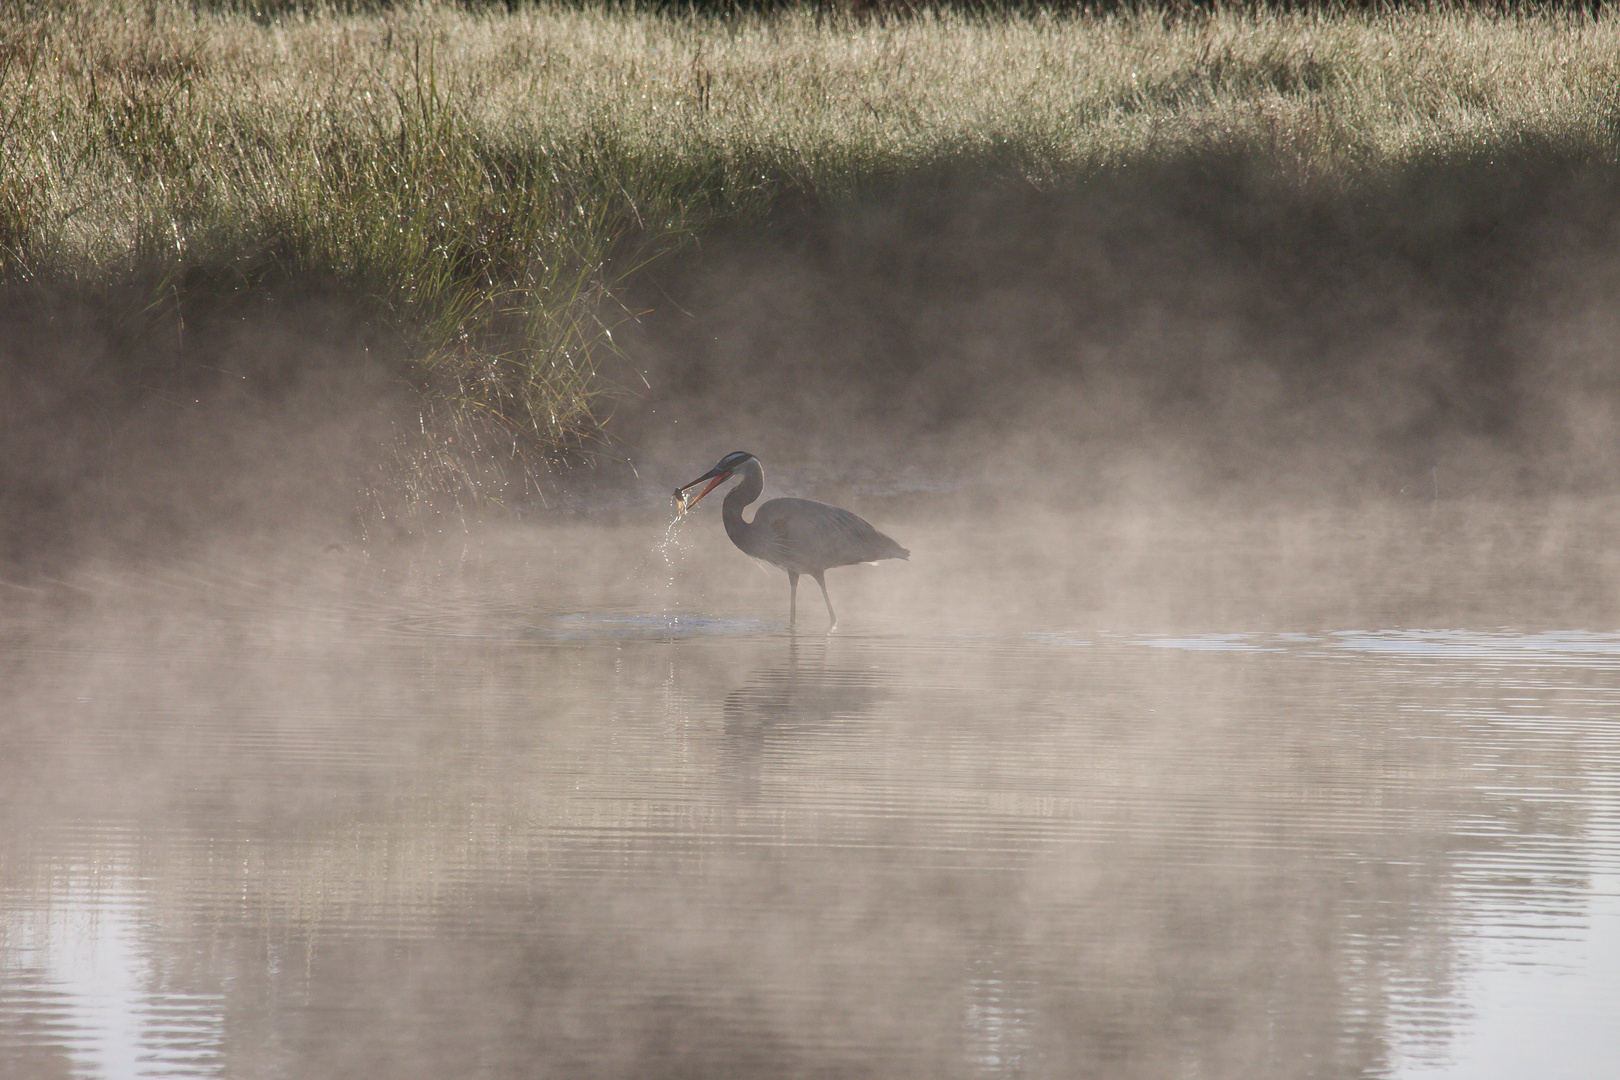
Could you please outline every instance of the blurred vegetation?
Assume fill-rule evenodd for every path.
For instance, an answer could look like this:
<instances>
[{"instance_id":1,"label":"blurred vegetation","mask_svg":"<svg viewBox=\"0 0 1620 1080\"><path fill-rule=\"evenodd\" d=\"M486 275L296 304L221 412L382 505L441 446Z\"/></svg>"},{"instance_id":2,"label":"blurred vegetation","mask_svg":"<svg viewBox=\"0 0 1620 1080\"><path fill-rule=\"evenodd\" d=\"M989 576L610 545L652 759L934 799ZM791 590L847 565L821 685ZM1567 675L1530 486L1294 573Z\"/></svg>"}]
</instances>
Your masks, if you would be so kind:
<instances>
[{"instance_id":1,"label":"blurred vegetation","mask_svg":"<svg viewBox=\"0 0 1620 1080\"><path fill-rule=\"evenodd\" d=\"M113 311L127 334L163 335L199 312L294 288L338 297L386 339L377 351L421 399L421 423L398 446L412 492L471 500L518 497L511 483L598 447L615 398L638 384L611 331L635 315L617 302L630 275L719 223L761 222L786 200L834 202L904 177L965 170L1045 188L1167 163L1244 159L1289 185L1350 190L1433 160L1481 159L1531 145L1564 161L1612 166L1620 157L1620 18L1573 9L1202 10L1181 4L1107 12L917 10L874 18L848 7L712 14L598 6L60 0L0 7L0 286L13 305L65 295ZM161 365L129 360L132 386L190 377L185 355Z\"/></svg>"}]
</instances>

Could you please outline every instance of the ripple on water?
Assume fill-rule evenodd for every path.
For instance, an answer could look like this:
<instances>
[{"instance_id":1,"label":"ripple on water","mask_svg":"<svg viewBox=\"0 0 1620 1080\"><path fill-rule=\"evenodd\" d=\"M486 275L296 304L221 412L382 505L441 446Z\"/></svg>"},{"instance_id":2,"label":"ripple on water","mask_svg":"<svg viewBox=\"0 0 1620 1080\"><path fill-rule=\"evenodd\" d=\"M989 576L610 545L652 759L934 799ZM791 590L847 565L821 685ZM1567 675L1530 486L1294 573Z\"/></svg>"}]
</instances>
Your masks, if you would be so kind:
<instances>
[{"instance_id":1,"label":"ripple on water","mask_svg":"<svg viewBox=\"0 0 1620 1080\"><path fill-rule=\"evenodd\" d=\"M427 1062L489 1062L485 1072L594 1074L1179 1075L1286 1077L1332 1053L1321 1075L1389 1075L1488 1053L1468 1032L1510 1030L1558 1055L1607 1053L1618 927L1620 635L1579 631L1110 632L1095 628L992 635L789 635L775 622L562 598L539 610L528 582L454 579L396 602L298 620L222 603L172 627L71 640L18 636L10 720L0 715L0 1033L0 1076L329 1075L374 1052L387 1076L429 1075Z\"/></svg>"},{"instance_id":2,"label":"ripple on water","mask_svg":"<svg viewBox=\"0 0 1620 1080\"><path fill-rule=\"evenodd\" d=\"M783 629L779 624L750 618L728 618L696 614L609 614L576 613L551 616L543 623L523 625L522 632L527 637L574 642L639 640L661 640L703 637L764 634Z\"/></svg>"},{"instance_id":3,"label":"ripple on water","mask_svg":"<svg viewBox=\"0 0 1620 1080\"><path fill-rule=\"evenodd\" d=\"M146 920L150 905L130 867L101 867L93 873L64 874L47 901L6 890L0 923L0 1073L28 1080L34 1076L79 1075L112 1078L222 1076L226 996L216 992L191 993L164 985L165 956L153 955L153 944L173 946L162 929Z\"/></svg>"},{"instance_id":4,"label":"ripple on water","mask_svg":"<svg viewBox=\"0 0 1620 1080\"><path fill-rule=\"evenodd\" d=\"M1442 629L1402 629L1375 631L1349 630L1332 633L1330 642L1335 648L1415 658L1474 660L1569 666L1610 667L1620 658L1620 634L1572 630L1523 633L1506 630L1490 632Z\"/></svg>"}]
</instances>

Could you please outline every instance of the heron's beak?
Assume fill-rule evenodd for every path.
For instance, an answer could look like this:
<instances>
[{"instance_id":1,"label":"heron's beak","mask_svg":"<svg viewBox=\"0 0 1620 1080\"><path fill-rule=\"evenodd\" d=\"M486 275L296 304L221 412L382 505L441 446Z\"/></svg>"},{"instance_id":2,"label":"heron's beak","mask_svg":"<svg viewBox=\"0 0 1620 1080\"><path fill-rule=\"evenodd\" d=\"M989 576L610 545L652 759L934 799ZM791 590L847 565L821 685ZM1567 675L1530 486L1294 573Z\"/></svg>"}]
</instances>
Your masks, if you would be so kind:
<instances>
[{"instance_id":1,"label":"heron's beak","mask_svg":"<svg viewBox=\"0 0 1620 1080\"><path fill-rule=\"evenodd\" d=\"M707 480L711 482L695 497L685 504L688 511L708 494L725 481L732 475L732 471L715 469L678 489L677 494L681 494Z\"/></svg>"}]
</instances>

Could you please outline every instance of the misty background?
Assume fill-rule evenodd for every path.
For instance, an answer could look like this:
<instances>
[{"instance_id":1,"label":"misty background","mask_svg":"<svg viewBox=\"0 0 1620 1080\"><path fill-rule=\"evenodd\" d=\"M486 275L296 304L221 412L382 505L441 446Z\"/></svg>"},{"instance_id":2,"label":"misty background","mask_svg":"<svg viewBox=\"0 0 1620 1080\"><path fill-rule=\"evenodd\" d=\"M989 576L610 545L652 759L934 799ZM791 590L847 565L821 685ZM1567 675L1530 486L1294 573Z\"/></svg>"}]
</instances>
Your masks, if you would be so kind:
<instances>
[{"instance_id":1,"label":"misty background","mask_svg":"<svg viewBox=\"0 0 1620 1080\"><path fill-rule=\"evenodd\" d=\"M1069 509L1122 499L1150 505L1218 498L1286 502L1612 495L1615 476L1615 181L1612 172L1529 146L1516 158L1433 162L1363 185L1293 184L1242 158L1126 171L1078 187L1045 189L970 173L899 182L847 203L789 205L764 228L720 229L635 276L623 305L638 316L618 331L625 355L603 439L508 513L654 503L731 448L759 454L773 483L826 499L848 485L921 492L959 512L1017 502ZM313 286L211 300L133 320L117 302L14 295L4 322L6 538L13 562L109 547L131 554L215 529L312 529L343 543L379 531L365 492L389 466L388 441L421 410L383 362L397 346L345 308L342 297Z\"/></svg>"}]
</instances>

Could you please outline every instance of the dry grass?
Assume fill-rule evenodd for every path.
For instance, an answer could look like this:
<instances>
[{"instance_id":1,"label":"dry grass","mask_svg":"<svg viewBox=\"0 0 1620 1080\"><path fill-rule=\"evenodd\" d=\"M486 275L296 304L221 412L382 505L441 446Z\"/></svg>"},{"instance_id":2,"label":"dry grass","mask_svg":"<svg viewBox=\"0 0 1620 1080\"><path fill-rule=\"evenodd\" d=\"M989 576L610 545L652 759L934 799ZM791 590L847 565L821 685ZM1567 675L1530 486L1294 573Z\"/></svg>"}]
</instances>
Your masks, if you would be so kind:
<instances>
[{"instance_id":1,"label":"dry grass","mask_svg":"<svg viewBox=\"0 0 1620 1080\"><path fill-rule=\"evenodd\" d=\"M1240 154L1296 184L1359 184L1422 160L1492 154L1531 143L1578 162L1620 160L1620 18L1548 14L1494 15L1439 9L1377 14L1216 14L1206 18L934 16L867 24L813 13L721 19L544 6L494 15L423 3L376 15L321 14L270 20L168 0L9 6L0 18L0 274L8 285L100 294L137 283L148 304L296 279L330 282L399 335L401 370L460 444L506 448L522 462L596 437L613 387L614 288L639 266L721 220L761 218L786 195L836 201L880 180L966 168L1037 184L1062 184L1147 162ZM463 459L419 446L409 452L419 473L477 490Z\"/></svg>"}]
</instances>

